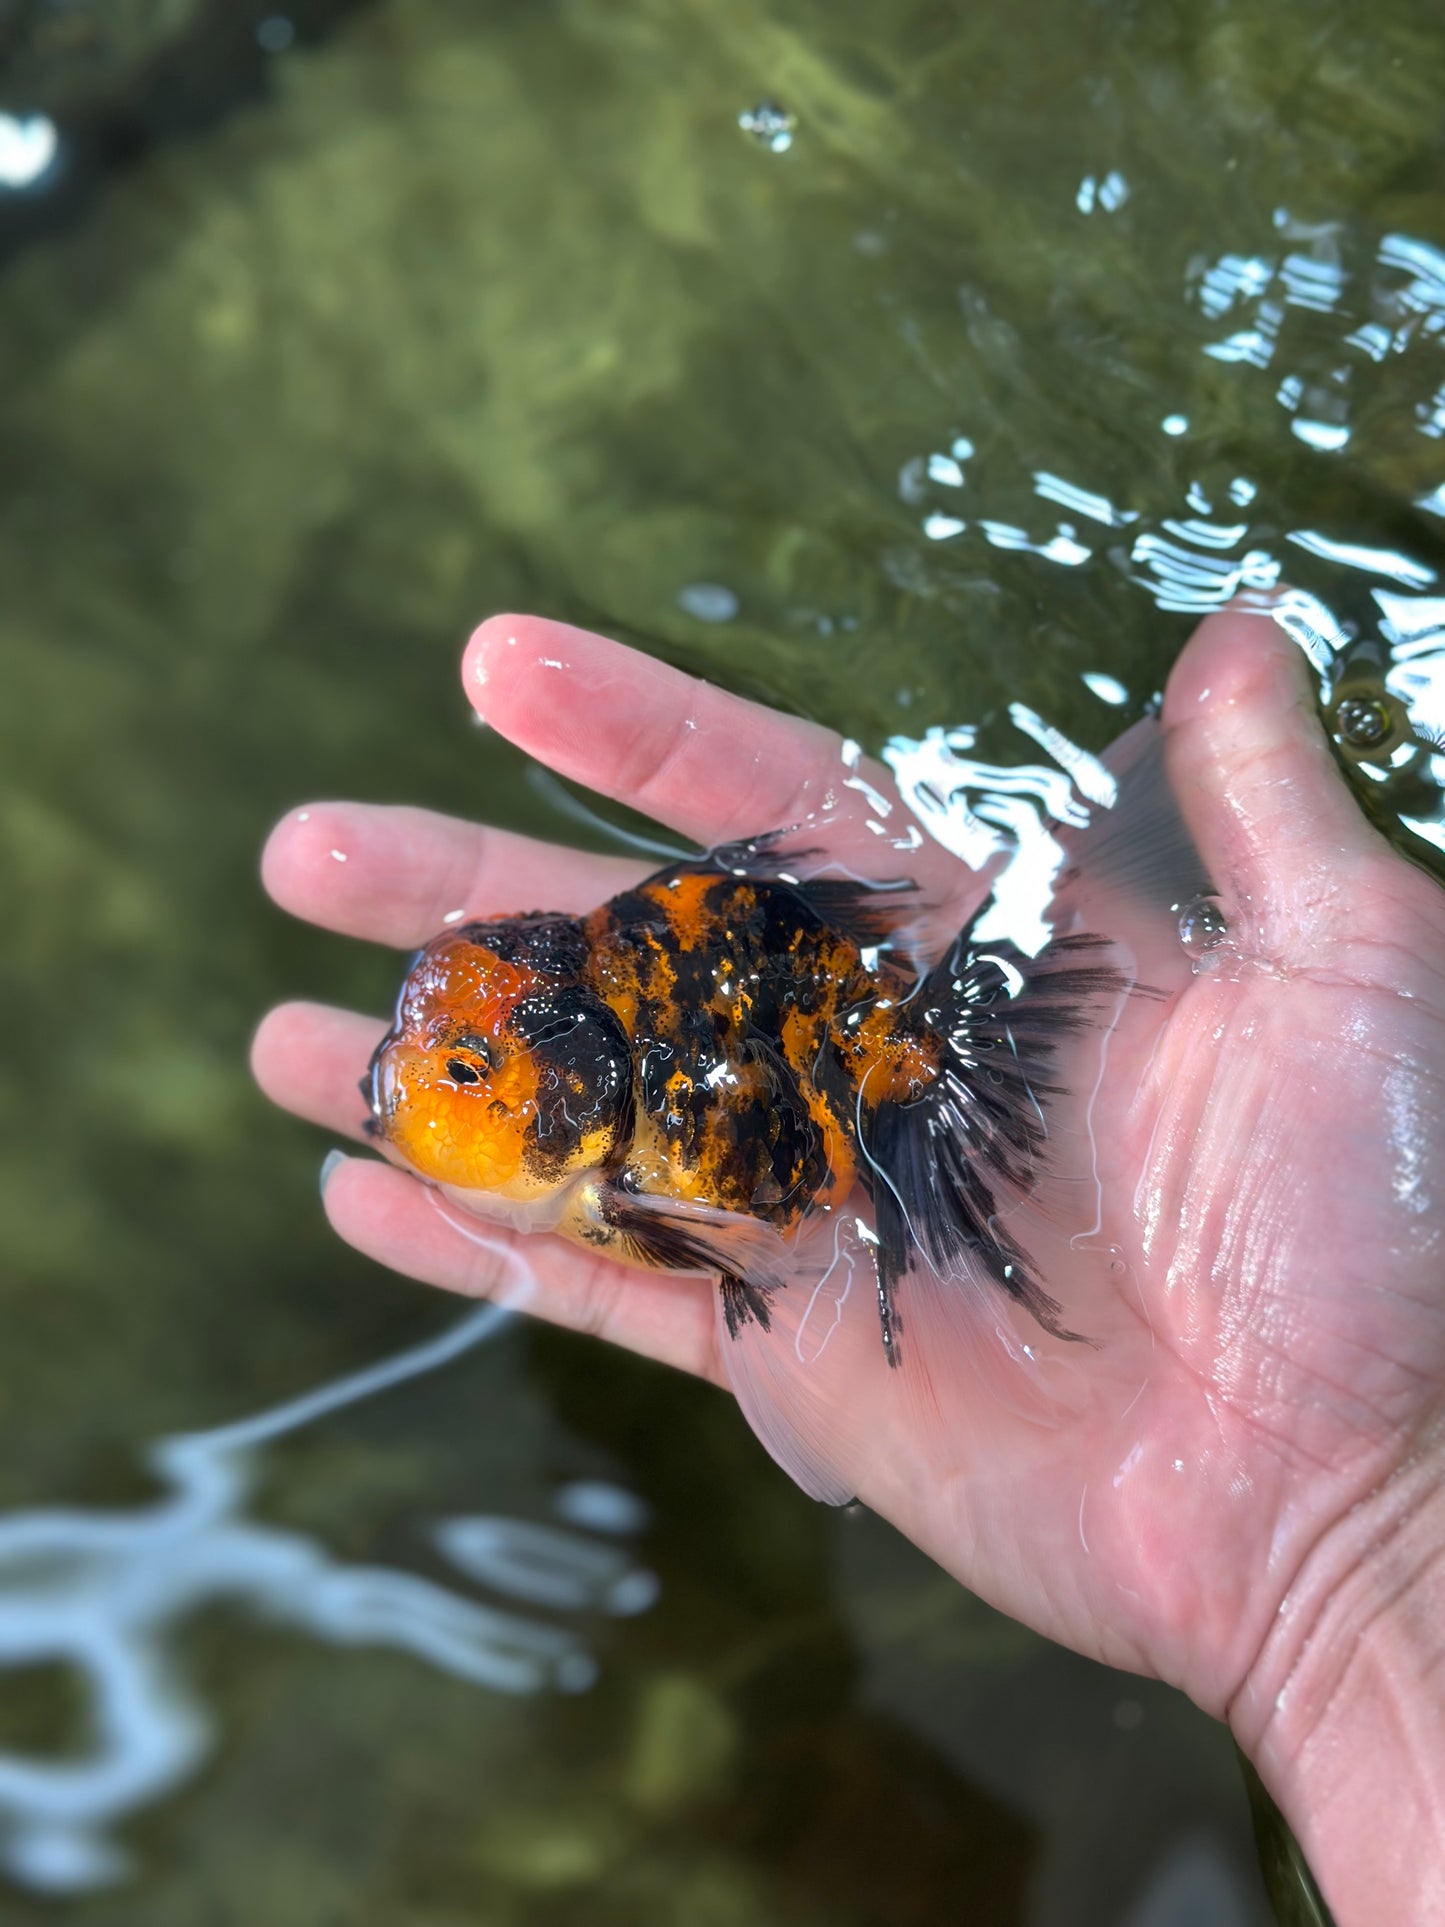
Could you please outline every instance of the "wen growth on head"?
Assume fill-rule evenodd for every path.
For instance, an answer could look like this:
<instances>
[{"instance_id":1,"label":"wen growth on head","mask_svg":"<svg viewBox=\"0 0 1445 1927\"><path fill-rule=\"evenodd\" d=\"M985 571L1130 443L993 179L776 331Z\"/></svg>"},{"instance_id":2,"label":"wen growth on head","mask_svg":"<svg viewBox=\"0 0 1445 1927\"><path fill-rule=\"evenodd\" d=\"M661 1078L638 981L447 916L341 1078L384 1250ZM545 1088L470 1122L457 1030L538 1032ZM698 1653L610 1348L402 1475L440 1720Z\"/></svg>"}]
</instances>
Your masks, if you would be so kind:
<instances>
[{"instance_id":1,"label":"wen growth on head","mask_svg":"<svg viewBox=\"0 0 1445 1927\"><path fill-rule=\"evenodd\" d=\"M919 910L914 890L808 872L810 854L768 837L671 865L582 919L542 911L461 926L433 940L414 959L364 1085L372 1133L462 1208L521 1230L552 1231L628 1264L714 1276L731 1377L773 1455L820 1497L848 1496L821 1464L812 1421L786 1390L790 1374L757 1362L758 1345L791 1347L790 1369L826 1347L830 1326L817 1322L820 1291L833 1317L848 1291L871 1302L877 1356L897 1371L941 1304L976 1316L979 1299L995 1295L1058 1340L1073 1337L1010 1217L1052 1167L1062 1045L1087 1027L1104 1034L1138 980L1136 962L1102 931L1060 925L1038 957L961 932L938 957L914 965L900 937ZM1137 841L1122 822L1099 841L1101 859L1141 880ZM1166 893L1187 889L1174 835L1161 840L1174 873ZM822 1336L804 1342L808 1313ZM1158 773L1144 785L1157 805Z\"/></svg>"}]
</instances>

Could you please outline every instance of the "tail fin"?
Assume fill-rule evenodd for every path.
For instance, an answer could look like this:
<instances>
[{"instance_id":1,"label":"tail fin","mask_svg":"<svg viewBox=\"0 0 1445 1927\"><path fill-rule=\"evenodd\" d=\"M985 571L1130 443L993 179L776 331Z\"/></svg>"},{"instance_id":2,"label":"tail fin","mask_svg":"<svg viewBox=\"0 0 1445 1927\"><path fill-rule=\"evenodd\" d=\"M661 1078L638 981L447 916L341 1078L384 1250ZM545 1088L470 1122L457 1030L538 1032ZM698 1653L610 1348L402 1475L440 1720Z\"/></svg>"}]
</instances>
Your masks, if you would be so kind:
<instances>
[{"instance_id":1,"label":"tail fin","mask_svg":"<svg viewBox=\"0 0 1445 1927\"><path fill-rule=\"evenodd\" d=\"M1000 1222L1005 1207L1031 1195L1050 1166L1050 1102L1062 1094L1056 1059L1063 1040L1094 1025L1107 1027L1130 983L1107 940L1091 936L1058 937L1035 959L1004 943L974 952L964 935L924 982L912 1005L938 1025L941 1048L939 1075L920 1096L906 1102L884 1102L862 1120L879 1243L880 1311L885 1345L895 1362L903 1323L895 1299L898 1282L924 1264L941 1281L982 1278L1026 1310L1043 1329L1060 1338L1078 1338L1062 1326L1060 1304L1043 1288L1026 1253Z\"/></svg>"},{"instance_id":2,"label":"tail fin","mask_svg":"<svg viewBox=\"0 0 1445 1927\"><path fill-rule=\"evenodd\" d=\"M1055 1337L1071 1338L1018 1230L1026 1222L1030 1241L1061 1197L1067 1215L1091 1211L1080 1186L1093 1175L1090 1092L1102 1070L1102 1056L1093 1074L1075 1051L1061 1064L1062 1046L1085 1031L1111 1032L1122 1021L1126 997L1162 1004L1188 979L1190 967L1177 935L1181 903L1211 888L1170 788L1159 726L1149 719L1130 731L1108 754L1118 791L1111 807L1098 808L1085 829L1060 833L1066 856L1048 916L1054 935L1035 958L1007 943L979 946L965 930L910 1001L941 1041L940 1075L912 1103L879 1105L864 1133L877 1219L885 1345L898 1324L894 1289L905 1274L931 1271L936 1285L962 1276L994 1286ZM1090 1226L1068 1227L1074 1244Z\"/></svg>"}]
</instances>

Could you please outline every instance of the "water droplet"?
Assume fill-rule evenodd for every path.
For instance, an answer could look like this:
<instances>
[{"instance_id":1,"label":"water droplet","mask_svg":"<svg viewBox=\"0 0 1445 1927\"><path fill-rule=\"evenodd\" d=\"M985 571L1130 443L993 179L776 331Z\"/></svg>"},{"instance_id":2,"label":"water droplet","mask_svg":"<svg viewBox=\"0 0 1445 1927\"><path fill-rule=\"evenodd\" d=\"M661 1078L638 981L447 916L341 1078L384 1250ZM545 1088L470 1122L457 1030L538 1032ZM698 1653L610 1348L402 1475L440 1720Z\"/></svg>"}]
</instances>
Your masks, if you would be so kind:
<instances>
[{"instance_id":1,"label":"water droplet","mask_svg":"<svg viewBox=\"0 0 1445 1927\"><path fill-rule=\"evenodd\" d=\"M783 153L791 147L796 127L796 117L777 103L764 102L739 114L738 126L761 146L774 153Z\"/></svg>"},{"instance_id":2,"label":"water droplet","mask_svg":"<svg viewBox=\"0 0 1445 1927\"><path fill-rule=\"evenodd\" d=\"M1200 895L1190 900L1180 910L1178 924L1180 941L1187 954L1196 959L1205 958L1223 944L1228 934L1227 920L1217 901L1210 896Z\"/></svg>"}]
</instances>

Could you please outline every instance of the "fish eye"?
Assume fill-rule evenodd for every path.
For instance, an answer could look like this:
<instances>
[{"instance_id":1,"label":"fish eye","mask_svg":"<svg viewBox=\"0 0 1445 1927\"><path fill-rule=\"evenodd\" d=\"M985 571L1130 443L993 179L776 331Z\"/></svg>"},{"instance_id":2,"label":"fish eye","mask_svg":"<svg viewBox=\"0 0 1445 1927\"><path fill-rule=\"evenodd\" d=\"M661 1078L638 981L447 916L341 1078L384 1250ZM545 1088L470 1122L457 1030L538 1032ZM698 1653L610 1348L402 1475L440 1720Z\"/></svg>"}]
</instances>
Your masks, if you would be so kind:
<instances>
[{"instance_id":1,"label":"fish eye","mask_svg":"<svg viewBox=\"0 0 1445 1927\"><path fill-rule=\"evenodd\" d=\"M458 1057L451 1057L446 1060L445 1068L448 1076L457 1085L470 1085L480 1082L481 1074L477 1069L465 1060Z\"/></svg>"},{"instance_id":2,"label":"fish eye","mask_svg":"<svg viewBox=\"0 0 1445 1927\"><path fill-rule=\"evenodd\" d=\"M501 1060L501 1053L492 1040L481 1034L469 1033L455 1037L454 1046L478 1059L483 1070L496 1070ZM471 1078L463 1077L458 1081L465 1082L477 1081L476 1066L467 1066L475 1072ZM461 1062L465 1063L464 1059L451 1059L448 1063Z\"/></svg>"}]
</instances>

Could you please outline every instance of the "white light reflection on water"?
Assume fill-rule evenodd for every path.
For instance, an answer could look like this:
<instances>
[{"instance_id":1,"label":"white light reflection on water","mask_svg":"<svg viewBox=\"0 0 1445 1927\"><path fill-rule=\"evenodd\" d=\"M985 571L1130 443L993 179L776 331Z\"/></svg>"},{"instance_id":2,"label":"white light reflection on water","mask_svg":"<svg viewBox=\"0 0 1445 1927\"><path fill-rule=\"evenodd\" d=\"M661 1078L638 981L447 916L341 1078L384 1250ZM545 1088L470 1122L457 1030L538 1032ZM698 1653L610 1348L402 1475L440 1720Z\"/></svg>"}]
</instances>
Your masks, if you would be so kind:
<instances>
[{"instance_id":1,"label":"white light reflection on water","mask_svg":"<svg viewBox=\"0 0 1445 1927\"><path fill-rule=\"evenodd\" d=\"M1312 529L1289 532L1287 539L1308 552L1350 568L1386 577L1409 586L1424 586L1436 581L1436 571L1397 552L1330 538Z\"/></svg>"},{"instance_id":2,"label":"white light reflection on water","mask_svg":"<svg viewBox=\"0 0 1445 1927\"><path fill-rule=\"evenodd\" d=\"M1075 196L1075 204L1081 213L1090 214L1097 208L1107 212L1115 212L1128 200L1130 192L1129 186L1124 176L1116 170L1111 170L1101 180L1092 175L1085 176Z\"/></svg>"},{"instance_id":3,"label":"white light reflection on water","mask_svg":"<svg viewBox=\"0 0 1445 1927\"><path fill-rule=\"evenodd\" d=\"M1408 359L1424 378L1405 416L1406 431L1433 441L1445 436L1445 384L1426 360L1445 348L1445 249L1399 230L1368 240L1343 220L1308 220L1279 207L1264 245L1195 256L1184 269L1183 293L1216 329L1198 343L1199 352L1230 370L1262 408L1280 407L1293 437L1324 459L1334 459L1351 444L1358 376L1384 360ZM1118 570L1165 611L1204 615L1242 596L1275 594L1291 579L1290 550L1301 551L1316 563L1389 584L1421 589L1436 581L1433 566L1395 547L1359 540L1353 528L1290 527L1250 474L1227 481L1179 477L1185 505L1165 501L1127 506L1038 460L1026 469L1007 443L967 471L972 512L965 521L957 507L962 468L933 447L903 462L898 492L929 544L948 544L950 568L982 546L1016 552L1074 570ZM1360 621L1323 608L1314 617L1298 601L1281 616L1326 679L1361 632ZM1193 436L1207 449L1216 426L1179 412L1162 416L1157 431L1186 451ZM1415 508L1445 518L1445 483L1411 488ZM1036 502L1098 526L1082 533L1079 524L1019 511L1024 487ZM1102 205L1098 177L1088 176L1079 205ZM1359 390L1378 415L1375 390Z\"/></svg>"},{"instance_id":4,"label":"white light reflection on water","mask_svg":"<svg viewBox=\"0 0 1445 1927\"><path fill-rule=\"evenodd\" d=\"M1157 431L1187 454L1197 436L1206 472L1189 477L1176 454L1162 468L1185 499L1127 506L1037 460L1027 470L1007 443L968 469L970 518L956 512L962 470L928 450L903 462L897 491L930 544L947 543L951 569L986 545L1085 573L1116 570L1166 612L1203 616L1241 601L1267 610L1301 648L1317 673L1323 701L1344 675L1371 677L1403 704L1416 735L1385 762L1352 756L1354 775L1370 790L1372 808L1445 849L1445 753L1421 754L1445 735L1445 661L1434 599L1398 593L1431 589L1441 573L1432 560L1327 524L1291 528L1252 474L1218 475L1209 422L1165 414ZM1206 357L1233 367L1264 407L1279 405L1296 440L1328 459L1350 444L1355 377L1382 360L1439 355L1445 344L1445 249L1398 231L1367 245L1341 221L1308 222L1281 208L1273 215L1274 246L1196 258L1185 272L1186 290L1207 319L1225 328L1198 346ZM934 729L918 742L899 735L887 752L913 808L930 832L971 863L992 862L1019 843L999 887L1016 895L1019 928L1038 935L1034 910L1056 858L1044 832L1015 819L1018 793L967 755L974 736L969 729ZM1415 402L1404 423L1427 440L1445 438L1445 383L1426 367L1427 400ZM1445 519L1445 483L1413 484L1413 507ZM1083 679L1104 701L1127 702L1102 666ZM1019 504L1025 488L1044 513L1031 517ZM1362 595L1380 609L1377 623L1361 607ZM1050 808L1042 785L1029 810ZM1060 508L1081 522L1054 520Z\"/></svg>"},{"instance_id":5,"label":"white light reflection on water","mask_svg":"<svg viewBox=\"0 0 1445 1927\"><path fill-rule=\"evenodd\" d=\"M1089 690L1103 702L1112 707L1121 707L1129 702L1129 691L1118 679L1103 672L1083 672L1081 679Z\"/></svg>"},{"instance_id":6,"label":"white light reflection on water","mask_svg":"<svg viewBox=\"0 0 1445 1927\"><path fill-rule=\"evenodd\" d=\"M1347 645L1350 637L1325 603L1308 592L1290 587L1269 606L1269 612L1299 646L1323 682Z\"/></svg>"},{"instance_id":7,"label":"white light reflection on water","mask_svg":"<svg viewBox=\"0 0 1445 1927\"><path fill-rule=\"evenodd\" d=\"M1077 767L1111 785L1109 774L1081 749L1019 704L1013 722L1059 760L1061 766L992 764L969 755L976 737L972 727L930 728L920 740L896 734L882 750L905 803L932 836L977 872L994 866L991 899L973 929L981 943L1007 939L1032 956L1039 953L1051 936L1048 914L1064 852L1050 824L1085 825L1089 820L1089 803L1075 786L1065 759L1077 759Z\"/></svg>"},{"instance_id":8,"label":"white light reflection on water","mask_svg":"<svg viewBox=\"0 0 1445 1927\"><path fill-rule=\"evenodd\" d=\"M1404 704L1414 726L1428 739L1445 747L1445 596L1408 596L1383 589L1372 592L1381 613L1381 631L1392 646L1392 662L1384 680L1388 692ZM1445 852L1445 808L1438 807L1430 817L1413 812L1401 816L1406 827L1436 849ZM1430 773L1436 786L1445 792L1445 752L1430 757Z\"/></svg>"},{"instance_id":9,"label":"white light reflection on water","mask_svg":"<svg viewBox=\"0 0 1445 1927\"><path fill-rule=\"evenodd\" d=\"M8 113L0 113L0 189L20 190L39 185L55 163L59 149L58 133L54 123L46 116L38 113L21 118Z\"/></svg>"},{"instance_id":10,"label":"white light reflection on water","mask_svg":"<svg viewBox=\"0 0 1445 1927\"><path fill-rule=\"evenodd\" d=\"M1053 828L1087 824L1092 808L1110 808L1118 789L1106 766L1027 706L1014 701L1008 710L1014 728L1050 755L1057 766L992 764L971 755L977 732L972 726L932 727L918 740L898 733L882 749L906 805L932 836L976 871L991 871L991 896L974 929L980 941L1008 940L1036 955L1050 937L1049 913L1063 853ZM1385 765L1361 768L1361 776L1384 787L1397 772L1419 773L1422 748L1433 742L1442 748L1424 761L1435 793L1430 814L1399 811L1401 826L1445 853L1445 597L1412 596L1376 588L1380 635L1391 645L1392 663L1381 679L1384 689L1403 704L1419 740L1401 745ZM1260 604L1296 642L1319 675L1323 694L1350 639L1325 604L1306 591L1290 588ZM1086 672L1082 680L1103 702L1127 703L1128 691L1102 672Z\"/></svg>"},{"instance_id":11,"label":"white light reflection on water","mask_svg":"<svg viewBox=\"0 0 1445 1927\"><path fill-rule=\"evenodd\" d=\"M787 152L792 146L797 125L796 118L791 112L775 103L763 102L752 108L741 111L737 117L737 126L768 152L779 154Z\"/></svg>"},{"instance_id":12,"label":"white light reflection on water","mask_svg":"<svg viewBox=\"0 0 1445 1927\"><path fill-rule=\"evenodd\" d=\"M124 1878L132 1863L113 1837L118 1823L191 1779L217 1742L215 1719L178 1668L174 1649L183 1621L215 1604L244 1607L265 1623L305 1631L326 1644L397 1650L470 1685L510 1694L584 1690L596 1679L596 1663L575 1628L492 1606L404 1570L340 1562L309 1537L245 1517L265 1447L340 1410L449 1364L502 1331L512 1314L489 1304L469 1313L438 1337L242 1422L159 1442L148 1457L169 1490L155 1504L127 1511L37 1510L0 1517L0 1668L65 1665L82 1678L89 1698L86 1750L54 1756L0 1752L0 1869L21 1885L49 1894L80 1893ZM437 1524L433 1543L465 1577L530 1608L617 1615L644 1611L657 1596L657 1580L622 1548L561 1527L494 1515ZM558 1494L557 1511L586 1528L624 1534L646 1522L640 1500L601 1481L587 1481Z\"/></svg>"},{"instance_id":13,"label":"white light reflection on water","mask_svg":"<svg viewBox=\"0 0 1445 1927\"><path fill-rule=\"evenodd\" d=\"M730 622L737 616L740 605L738 595L726 585L708 582L686 584L678 591L676 599L679 607L699 621L717 624Z\"/></svg>"},{"instance_id":14,"label":"white light reflection on water","mask_svg":"<svg viewBox=\"0 0 1445 1927\"><path fill-rule=\"evenodd\" d=\"M1040 498L1054 502L1073 512L1081 514L1106 526L1122 526L1137 519L1135 514L1117 509L1105 496L1085 489L1047 471L1035 471L1033 477L1035 491Z\"/></svg>"}]
</instances>

